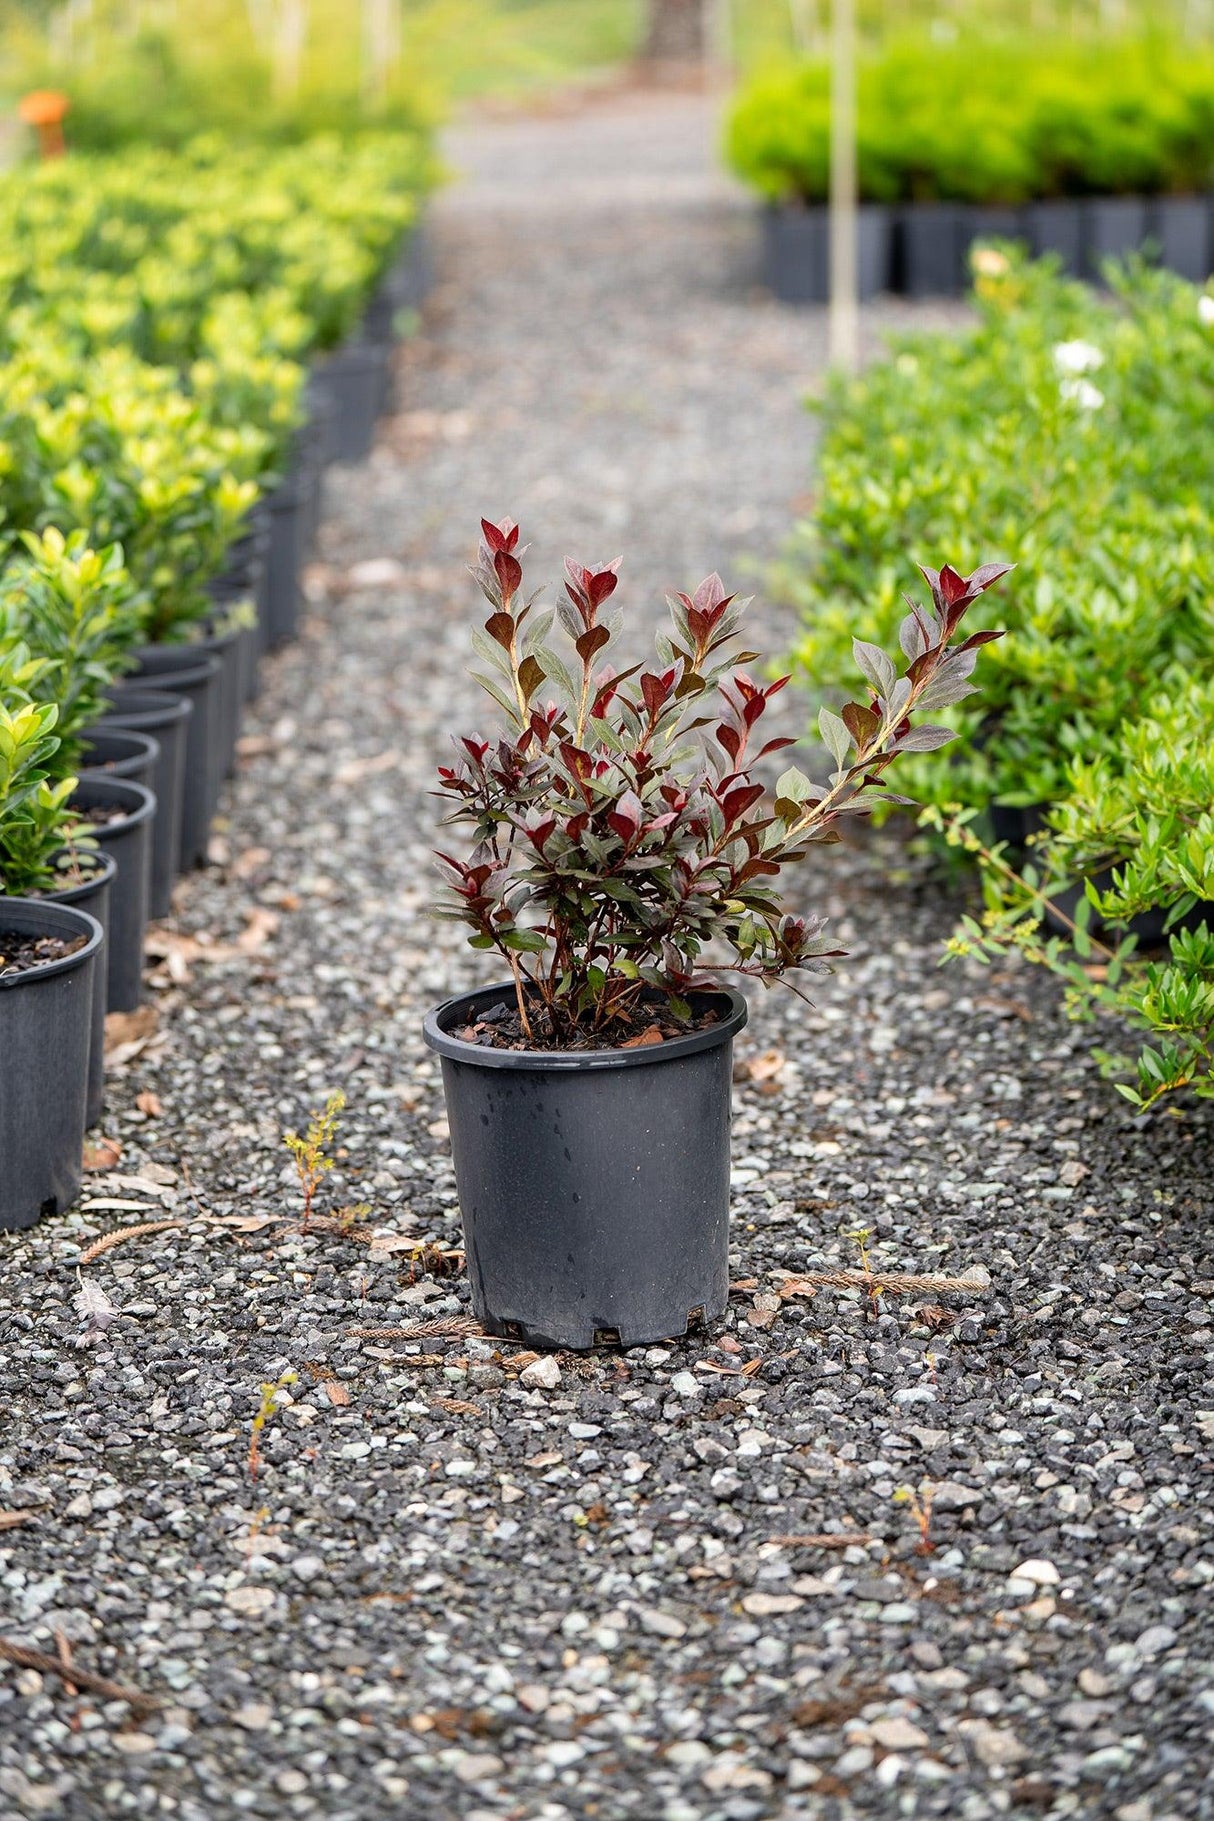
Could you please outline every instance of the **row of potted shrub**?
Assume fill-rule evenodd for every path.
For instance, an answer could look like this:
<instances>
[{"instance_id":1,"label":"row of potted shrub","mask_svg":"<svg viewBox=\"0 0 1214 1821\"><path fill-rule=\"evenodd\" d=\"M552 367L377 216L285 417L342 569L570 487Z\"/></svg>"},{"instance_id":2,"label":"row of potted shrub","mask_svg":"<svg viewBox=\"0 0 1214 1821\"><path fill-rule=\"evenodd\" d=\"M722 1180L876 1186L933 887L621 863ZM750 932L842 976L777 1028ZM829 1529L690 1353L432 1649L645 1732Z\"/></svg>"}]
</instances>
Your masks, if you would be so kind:
<instances>
[{"instance_id":1,"label":"row of potted shrub","mask_svg":"<svg viewBox=\"0 0 1214 1821\"><path fill-rule=\"evenodd\" d=\"M952 46L915 39L895 43L862 63L859 88L860 281L864 295L892 289L916 296L964 289L967 251L975 239L1019 238L1035 253L1052 252L1073 275L1099 276L1102 261L1151 244L1164 265L1198 281L1214 269L1214 57L1160 38L1124 44L965 38ZM828 287L829 69L822 61L759 76L739 93L729 118L726 153L735 171L764 198L765 277L779 297L800 302L824 299Z\"/></svg>"},{"instance_id":2,"label":"row of potted shrub","mask_svg":"<svg viewBox=\"0 0 1214 1821\"><path fill-rule=\"evenodd\" d=\"M804 612L795 664L807 674L846 688L854 632L879 643L890 635L910 573L903 552L927 544L956 549L961 560L992 551L1018 563L999 605L1009 636L992 651L982 706L960 705L945 717L966 737L946 763L927 755L908 764L908 786L985 868L990 953L1013 938L1032 959L1064 971L1076 1010L1115 1009L1157 1035L1132 1095L1145 1102L1171 1087L1210 1081L1214 1050L1214 992L1203 925L1214 929L1214 823L1209 812L1209 707L1214 659L1214 295L1141 265L1116 274L1109 297L1001 250L976 254L976 325L963 334L900 337L886 359L827 393L816 511L799 529L788 581ZM973 924L960 946L982 946ZM1107 949L1093 973L1092 941Z\"/></svg>"},{"instance_id":3,"label":"row of potted shrub","mask_svg":"<svg viewBox=\"0 0 1214 1821\"><path fill-rule=\"evenodd\" d=\"M166 914L174 877L205 858L211 817L234 756L243 705L256 692L258 656L294 632L301 568L316 529L325 463L364 454L386 389L392 328L425 285L424 245L410 230L425 166L412 147L378 139L347 147L331 142L270 158L225 160L212 146L139 173L109 160L77 160L0 186L0 208L22 252L6 264L0 426L6 457L0 477L7 554L0 572L0 1158L0 1230L68 1205L79 1188L83 1131L102 1111L104 1013L139 1003L146 919ZM322 225L292 232L312 208Z\"/></svg>"}]
</instances>

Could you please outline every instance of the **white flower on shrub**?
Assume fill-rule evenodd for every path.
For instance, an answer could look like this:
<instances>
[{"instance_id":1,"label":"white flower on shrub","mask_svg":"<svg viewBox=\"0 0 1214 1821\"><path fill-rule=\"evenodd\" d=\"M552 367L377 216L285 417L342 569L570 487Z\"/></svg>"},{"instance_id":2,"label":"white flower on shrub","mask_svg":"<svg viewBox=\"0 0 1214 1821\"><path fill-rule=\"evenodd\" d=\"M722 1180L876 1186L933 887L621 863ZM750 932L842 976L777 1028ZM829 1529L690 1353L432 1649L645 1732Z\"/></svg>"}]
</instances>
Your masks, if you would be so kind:
<instances>
[{"instance_id":1,"label":"white flower on shrub","mask_svg":"<svg viewBox=\"0 0 1214 1821\"><path fill-rule=\"evenodd\" d=\"M1214 327L1214 296L1209 293L1202 293L1198 300L1198 314L1200 323L1207 327Z\"/></svg>"},{"instance_id":2,"label":"white flower on shrub","mask_svg":"<svg viewBox=\"0 0 1214 1821\"><path fill-rule=\"evenodd\" d=\"M1067 378L1060 383L1060 394L1064 400L1076 403L1083 409L1092 410L1099 408L1104 402L1104 394L1088 380L1081 378Z\"/></svg>"},{"instance_id":3,"label":"white flower on shrub","mask_svg":"<svg viewBox=\"0 0 1214 1821\"><path fill-rule=\"evenodd\" d=\"M1103 365L1105 357L1101 349L1080 339L1055 344L1053 355L1056 368L1061 372L1069 374L1080 374L1097 369Z\"/></svg>"}]
</instances>

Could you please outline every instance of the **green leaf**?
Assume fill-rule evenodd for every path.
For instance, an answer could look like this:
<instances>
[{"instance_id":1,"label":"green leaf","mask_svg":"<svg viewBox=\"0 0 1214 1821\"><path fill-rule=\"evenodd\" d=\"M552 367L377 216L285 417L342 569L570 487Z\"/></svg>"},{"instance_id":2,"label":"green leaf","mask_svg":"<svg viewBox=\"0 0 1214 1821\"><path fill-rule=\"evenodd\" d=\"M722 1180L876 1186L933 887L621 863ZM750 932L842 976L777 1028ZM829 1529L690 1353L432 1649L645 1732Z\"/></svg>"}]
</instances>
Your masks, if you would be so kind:
<instances>
[{"instance_id":1,"label":"green leaf","mask_svg":"<svg viewBox=\"0 0 1214 1821\"><path fill-rule=\"evenodd\" d=\"M851 749L852 743L851 736L846 726L840 717L824 705L819 711L818 726L821 738L835 760L837 767L842 768Z\"/></svg>"}]
</instances>

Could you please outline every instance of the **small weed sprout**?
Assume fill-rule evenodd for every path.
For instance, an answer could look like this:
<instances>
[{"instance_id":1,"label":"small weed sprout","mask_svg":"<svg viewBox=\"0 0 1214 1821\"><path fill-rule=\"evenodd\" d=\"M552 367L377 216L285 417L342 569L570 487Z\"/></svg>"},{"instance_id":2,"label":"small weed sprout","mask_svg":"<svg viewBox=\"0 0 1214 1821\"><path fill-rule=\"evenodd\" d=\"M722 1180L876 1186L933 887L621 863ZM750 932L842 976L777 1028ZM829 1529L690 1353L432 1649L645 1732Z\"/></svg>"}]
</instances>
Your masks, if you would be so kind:
<instances>
[{"instance_id":1,"label":"small weed sprout","mask_svg":"<svg viewBox=\"0 0 1214 1821\"><path fill-rule=\"evenodd\" d=\"M334 1166L334 1161L327 1153L335 1137L340 1115L346 1105L345 1096L340 1090L329 1095L323 1110L312 1115L305 1134L301 1136L293 1130L285 1133L283 1141L294 1159L304 1203L300 1230L308 1231L316 1192L323 1178Z\"/></svg>"},{"instance_id":2,"label":"small weed sprout","mask_svg":"<svg viewBox=\"0 0 1214 1821\"><path fill-rule=\"evenodd\" d=\"M252 1421L248 1457L249 1476L253 1481L257 1481L261 1460L261 1440L264 1429L284 1401L289 1401L289 1388L297 1382L297 1373L288 1367L275 1382L263 1382L260 1388L260 1405Z\"/></svg>"},{"instance_id":3,"label":"small weed sprout","mask_svg":"<svg viewBox=\"0 0 1214 1821\"><path fill-rule=\"evenodd\" d=\"M347 1235L371 1214L371 1206L367 1203L359 1203L345 1206L338 1210L335 1217L342 1236Z\"/></svg>"},{"instance_id":4,"label":"small weed sprout","mask_svg":"<svg viewBox=\"0 0 1214 1821\"><path fill-rule=\"evenodd\" d=\"M865 1273L871 1273L872 1267L868 1243L870 1236L870 1230L864 1227L848 1231L845 1236L855 1242L859 1251L860 1267ZM880 1313L880 1300L884 1289L879 1285L870 1285L867 1291L871 1319L876 1319Z\"/></svg>"},{"instance_id":5,"label":"small weed sprout","mask_svg":"<svg viewBox=\"0 0 1214 1821\"><path fill-rule=\"evenodd\" d=\"M917 1489L904 1485L894 1492L893 1499L896 1504L907 1506L919 1529L920 1539L916 1547L916 1553L923 1555L934 1553L935 1547L930 1534L934 1492L933 1482L924 1478Z\"/></svg>"}]
</instances>

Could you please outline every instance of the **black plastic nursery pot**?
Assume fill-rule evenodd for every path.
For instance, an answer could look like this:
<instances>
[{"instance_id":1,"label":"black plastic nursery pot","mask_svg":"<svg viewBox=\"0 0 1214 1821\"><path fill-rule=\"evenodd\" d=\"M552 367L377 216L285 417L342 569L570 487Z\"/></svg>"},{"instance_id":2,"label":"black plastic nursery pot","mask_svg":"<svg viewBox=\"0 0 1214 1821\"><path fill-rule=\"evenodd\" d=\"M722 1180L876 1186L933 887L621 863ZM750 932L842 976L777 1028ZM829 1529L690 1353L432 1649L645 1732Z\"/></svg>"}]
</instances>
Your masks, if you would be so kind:
<instances>
[{"instance_id":1,"label":"black plastic nursery pot","mask_svg":"<svg viewBox=\"0 0 1214 1821\"><path fill-rule=\"evenodd\" d=\"M145 786L154 792L160 754L159 744L153 736L133 729L112 729L96 728L85 732L81 742L80 771L85 775L93 774L127 779Z\"/></svg>"},{"instance_id":2,"label":"black plastic nursery pot","mask_svg":"<svg viewBox=\"0 0 1214 1821\"><path fill-rule=\"evenodd\" d=\"M1024 211L1011 205L979 205L971 208L966 225L966 262L967 266L969 249L975 242L1004 241L1025 241L1026 227Z\"/></svg>"},{"instance_id":3,"label":"black plastic nursery pot","mask_svg":"<svg viewBox=\"0 0 1214 1821\"><path fill-rule=\"evenodd\" d=\"M1092 281L1103 282L1102 266L1106 260L1121 258L1142 247L1148 236L1148 205L1144 197L1094 197L1084 204L1084 223L1086 274Z\"/></svg>"},{"instance_id":4,"label":"black plastic nursery pot","mask_svg":"<svg viewBox=\"0 0 1214 1821\"><path fill-rule=\"evenodd\" d=\"M297 630L300 601L300 575L303 559L303 520L300 491L294 480L287 478L266 499L270 531L269 542L266 625L266 644L269 649L294 638Z\"/></svg>"},{"instance_id":5,"label":"black plastic nursery pot","mask_svg":"<svg viewBox=\"0 0 1214 1821\"><path fill-rule=\"evenodd\" d=\"M87 913L108 933L111 891L118 867L112 855L99 851L91 855L88 873L78 884L41 894L46 902L70 907ZM92 1128L101 1117L104 1107L104 1029L107 1006L107 986L104 948L92 972L92 1006L86 1104L86 1126Z\"/></svg>"},{"instance_id":6,"label":"black plastic nursery pot","mask_svg":"<svg viewBox=\"0 0 1214 1821\"><path fill-rule=\"evenodd\" d=\"M103 928L93 917L76 908L40 900L0 899L0 933L84 941L74 953L20 973L0 974L0 1224L0 1232L28 1228L42 1216L60 1213L73 1204L80 1190L92 1032L94 972L102 966Z\"/></svg>"},{"instance_id":7,"label":"black plastic nursery pot","mask_svg":"<svg viewBox=\"0 0 1214 1821\"><path fill-rule=\"evenodd\" d=\"M386 348L373 342L352 340L337 349L327 358L319 376L334 406L333 442L334 459L345 464L360 461L369 453L384 392L384 370L388 357Z\"/></svg>"},{"instance_id":8,"label":"black plastic nursery pot","mask_svg":"<svg viewBox=\"0 0 1214 1821\"><path fill-rule=\"evenodd\" d=\"M426 225L423 221L412 228L400 246L387 276L386 285L397 309L418 308L425 302L435 280L435 266L432 241Z\"/></svg>"},{"instance_id":9,"label":"black plastic nursery pot","mask_svg":"<svg viewBox=\"0 0 1214 1821\"><path fill-rule=\"evenodd\" d=\"M179 869L184 795L188 725L194 711L191 700L159 690L142 689L137 685L120 683L112 685L105 714L87 732L92 739L121 728L142 732L155 739L159 752L150 786L157 798L157 811L153 827L149 914L154 920L170 915L172 886Z\"/></svg>"},{"instance_id":10,"label":"black plastic nursery pot","mask_svg":"<svg viewBox=\"0 0 1214 1821\"><path fill-rule=\"evenodd\" d=\"M830 271L828 211L823 207L788 204L768 208L763 215L763 282L780 301L795 303L822 303L828 301ZM860 207L857 222L857 273L859 297L864 301L889 289L892 278L893 213L883 205L867 204Z\"/></svg>"},{"instance_id":11,"label":"black plastic nursery pot","mask_svg":"<svg viewBox=\"0 0 1214 1821\"><path fill-rule=\"evenodd\" d=\"M1157 198L1150 212L1150 235L1158 245L1160 264L1192 282L1201 283L1214 271L1214 202L1206 195L1176 195Z\"/></svg>"},{"instance_id":12,"label":"black plastic nursery pot","mask_svg":"<svg viewBox=\"0 0 1214 1821\"><path fill-rule=\"evenodd\" d=\"M105 963L107 1011L131 1011L141 1003L143 995L143 957L150 893L152 833L157 800L149 789L126 780L81 775L70 804L76 812L103 811L114 815L115 819L89 826L100 850L115 859L117 870L111 889Z\"/></svg>"},{"instance_id":13,"label":"black plastic nursery pot","mask_svg":"<svg viewBox=\"0 0 1214 1821\"><path fill-rule=\"evenodd\" d=\"M898 224L901 289L914 298L937 295L954 295L963 288L967 278L966 257L968 246L968 212L963 205L950 203L911 204L901 212Z\"/></svg>"},{"instance_id":14,"label":"black plastic nursery pot","mask_svg":"<svg viewBox=\"0 0 1214 1821\"><path fill-rule=\"evenodd\" d=\"M1079 277L1085 272L1085 239L1082 204L1075 198L1058 198L1037 201L1027 205L1024 214L1030 249L1034 257L1053 253L1065 275Z\"/></svg>"},{"instance_id":15,"label":"black plastic nursery pot","mask_svg":"<svg viewBox=\"0 0 1214 1821\"><path fill-rule=\"evenodd\" d=\"M260 501L248 515L245 532L229 547L225 569L208 584L208 593L217 604L227 604L238 599L251 600L255 611L255 621L248 634L249 660L241 665L243 702L256 698L260 684L256 660L268 649L270 520L264 501Z\"/></svg>"},{"instance_id":16,"label":"black plastic nursery pot","mask_svg":"<svg viewBox=\"0 0 1214 1821\"><path fill-rule=\"evenodd\" d=\"M190 646L151 646L140 651L138 676L145 687L189 700L193 710L186 724L184 771L180 839L175 865L177 873L205 863L212 810L219 793L220 660ZM120 684L110 691L111 700L120 705L129 684Z\"/></svg>"},{"instance_id":17,"label":"black plastic nursery pot","mask_svg":"<svg viewBox=\"0 0 1214 1821\"><path fill-rule=\"evenodd\" d=\"M512 984L460 996L432 1011L424 1021L425 1042L440 1055L474 1308L487 1331L547 1346L587 1349L599 1344L636 1345L672 1337L723 1315L727 1304L732 1039L747 1021L747 1001L731 989L712 995L722 1014L715 1025L651 1047L587 1052L521 1052L482 1047L453 1034L492 1006L515 1002Z\"/></svg>"}]
</instances>

